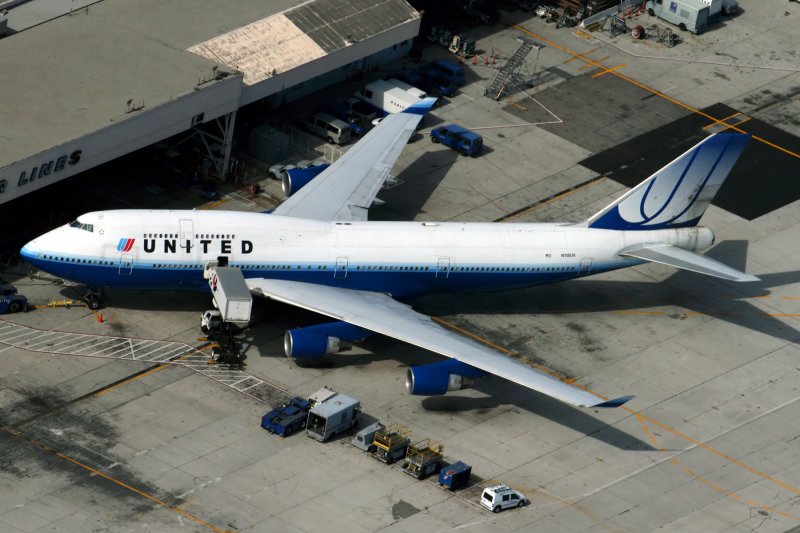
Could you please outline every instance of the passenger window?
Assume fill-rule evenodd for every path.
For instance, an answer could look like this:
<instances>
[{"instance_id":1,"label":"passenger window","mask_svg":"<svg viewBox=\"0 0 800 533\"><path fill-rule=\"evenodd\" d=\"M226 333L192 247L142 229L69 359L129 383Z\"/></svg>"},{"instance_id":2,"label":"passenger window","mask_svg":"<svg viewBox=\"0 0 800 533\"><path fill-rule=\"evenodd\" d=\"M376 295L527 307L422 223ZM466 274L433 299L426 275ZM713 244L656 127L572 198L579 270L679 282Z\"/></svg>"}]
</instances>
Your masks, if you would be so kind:
<instances>
[{"instance_id":1,"label":"passenger window","mask_svg":"<svg viewBox=\"0 0 800 533\"><path fill-rule=\"evenodd\" d=\"M512 494L511 496L511 500L518 500L519 498L516 494Z\"/></svg>"},{"instance_id":2,"label":"passenger window","mask_svg":"<svg viewBox=\"0 0 800 533\"><path fill-rule=\"evenodd\" d=\"M505 502L509 501L509 495L504 495L503 498L503 502Z\"/></svg>"}]
</instances>

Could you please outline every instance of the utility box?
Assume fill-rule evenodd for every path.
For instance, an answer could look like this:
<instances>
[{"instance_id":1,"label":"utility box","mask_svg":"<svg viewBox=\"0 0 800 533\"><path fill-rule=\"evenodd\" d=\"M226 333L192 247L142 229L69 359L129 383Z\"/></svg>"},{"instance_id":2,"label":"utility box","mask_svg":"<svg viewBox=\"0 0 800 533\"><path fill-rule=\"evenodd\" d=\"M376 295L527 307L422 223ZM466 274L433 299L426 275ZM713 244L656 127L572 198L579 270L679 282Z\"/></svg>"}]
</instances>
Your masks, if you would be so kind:
<instances>
[{"instance_id":1,"label":"utility box","mask_svg":"<svg viewBox=\"0 0 800 533\"><path fill-rule=\"evenodd\" d=\"M649 15L656 16L676 25L683 31L689 31L695 34L701 33L708 26L711 12L711 6L702 0L647 0L646 7Z\"/></svg>"},{"instance_id":2,"label":"utility box","mask_svg":"<svg viewBox=\"0 0 800 533\"><path fill-rule=\"evenodd\" d=\"M438 483L449 490L457 490L464 487L468 484L471 474L471 466L459 461L449 466L441 469L439 473Z\"/></svg>"},{"instance_id":3,"label":"utility box","mask_svg":"<svg viewBox=\"0 0 800 533\"><path fill-rule=\"evenodd\" d=\"M215 267L209 277L209 284L215 304L220 311L223 322L245 323L249 322L251 316L252 302L252 296L239 269L226 267Z\"/></svg>"},{"instance_id":4,"label":"utility box","mask_svg":"<svg viewBox=\"0 0 800 533\"><path fill-rule=\"evenodd\" d=\"M325 388L313 394L310 399L313 405L308 415L306 430L307 436L323 442L351 429L356 425L361 409L360 401L347 395ZM318 398L325 398L320 401L315 400Z\"/></svg>"}]
</instances>

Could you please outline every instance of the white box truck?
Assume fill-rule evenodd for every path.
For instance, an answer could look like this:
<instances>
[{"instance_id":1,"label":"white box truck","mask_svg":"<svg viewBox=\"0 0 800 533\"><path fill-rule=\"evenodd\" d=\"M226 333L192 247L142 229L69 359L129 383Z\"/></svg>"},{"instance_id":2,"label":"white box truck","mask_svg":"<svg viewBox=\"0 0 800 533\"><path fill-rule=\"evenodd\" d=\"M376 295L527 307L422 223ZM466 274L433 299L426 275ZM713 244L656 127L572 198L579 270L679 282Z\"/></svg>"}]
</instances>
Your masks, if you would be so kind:
<instances>
[{"instance_id":1,"label":"white box truck","mask_svg":"<svg viewBox=\"0 0 800 533\"><path fill-rule=\"evenodd\" d=\"M366 85L354 95L361 100L369 104L381 112L384 116L393 113L400 112L420 101L418 97L395 85L384 80L379 80Z\"/></svg>"},{"instance_id":2,"label":"white box truck","mask_svg":"<svg viewBox=\"0 0 800 533\"><path fill-rule=\"evenodd\" d=\"M351 429L357 424L361 408L360 400L327 388L323 388L313 394L310 398L313 406L309 413L306 425L307 436L323 442Z\"/></svg>"},{"instance_id":3,"label":"white box truck","mask_svg":"<svg viewBox=\"0 0 800 533\"><path fill-rule=\"evenodd\" d=\"M711 6L702 0L647 0L646 5L647 11L650 16L656 16L676 25L683 31L689 31L695 34L701 33L708 26L711 10Z\"/></svg>"},{"instance_id":4,"label":"white box truck","mask_svg":"<svg viewBox=\"0 0 800 533\"><path fill-rule=\"evenodd\" d=\"M208 278L215 306L219 309L223 322L245 323L249 322L251 316L252 302L252 296L239 269L226 267L215 267Z\"/></svg>"}]
</instances>

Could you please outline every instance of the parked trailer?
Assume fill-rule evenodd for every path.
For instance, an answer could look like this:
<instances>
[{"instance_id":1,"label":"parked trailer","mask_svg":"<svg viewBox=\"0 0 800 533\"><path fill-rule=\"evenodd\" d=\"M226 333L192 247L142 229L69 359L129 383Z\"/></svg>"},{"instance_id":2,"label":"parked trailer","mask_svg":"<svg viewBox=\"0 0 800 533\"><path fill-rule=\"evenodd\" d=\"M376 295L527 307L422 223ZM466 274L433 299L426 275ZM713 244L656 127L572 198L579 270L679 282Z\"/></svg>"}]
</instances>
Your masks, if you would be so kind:
<instances>
[{"instance_id":1,"label":"parked trailer","mask_svg":"<svg viewBox=\"0 0 800 533\"><path fill-rule=\"evenodd\" d=\"M397 460L404 458L408 447L410 443L411 430L399 424L393 424L380 431L376 432L374 439L375 450L371 453L375 458L387 464L391 464Z\"/></svg>"},{"instance_id":2,"label":"parked trailer","mask_svg":"<svg viewBox=\"0 0 800 533\"><path fill-rule=\"evenodd\" d=\"M428 439L424 439L408 446L405 459L402 468L404 472L418 479L422 479L438 471L440 466L440 462L443 457L443 444Z\"/></svg>"},{"instance_id":3,"label":"parked trailer","mask_svg":"<svg viewBox=\"0 0 800 533\"><path fill-rule=\"evenodd\" d=\"M360 413L361 405L358 399L324 388L316 392L310 399L313 406L309 413L306 428L307 436L323 442L351 429L356 425Z\"/></svg>"},{"instance_id":4,"label":"parked trailer","mask_svg":"<svg viewBox=\"0 0 800 533\"><path fill-rule=\"evenodd\" d=\"M367 85L356 93L356 97L369 104L385 115L400 112L417 103L421 100L418 97L397 86L384 80L378 80Z\"/></svg>"}]
</instances>

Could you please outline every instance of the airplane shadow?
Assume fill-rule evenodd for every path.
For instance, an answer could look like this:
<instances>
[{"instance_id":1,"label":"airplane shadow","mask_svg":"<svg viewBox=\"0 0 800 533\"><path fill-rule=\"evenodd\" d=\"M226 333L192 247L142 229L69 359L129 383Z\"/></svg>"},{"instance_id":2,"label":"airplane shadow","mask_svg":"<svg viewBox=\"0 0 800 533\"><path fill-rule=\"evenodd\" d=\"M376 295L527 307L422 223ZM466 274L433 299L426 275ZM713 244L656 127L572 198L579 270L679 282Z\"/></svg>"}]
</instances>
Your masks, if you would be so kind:
<instances>
[{"instance_id":1,"label":"airplane shadow","mask_svg":"<svg viewBox=\"0 0 800 533\"><path fill-rule=\"evenodd\" d=\"M397 221L409 221L419 214L425 212L423 207L448 173L453 163L458 159L459 155L455 150L448 149L434 152L425 152L395 177L401 184L396 187L380 192L378 196L385 204L372 210L370 214L370 220ZM426 142L423 138L420 142Z\"/></svg>"},{"instance_id":2,"label":"airplane shadow","mask_svg":"<svg viewBox=\"0 0 800 533\"><path fill-rule=\"evenodd\" d=\"M464 314L555 314L609 312L674 306L701 313L744 328L791 342L800 341L800 332L747 300L768 297L775 288L800 282L800 269L786 272L758 274L760 281L737 283L685 271L677 271L662 282L646 281L623 281L588 278L566 282L514 290L502 292L449 294L434 294L414 299L411 303L416 310L431 315ZM723 241L704 254L740 270L744 271L748 241Z\"/></svg>"}]
</instances>

